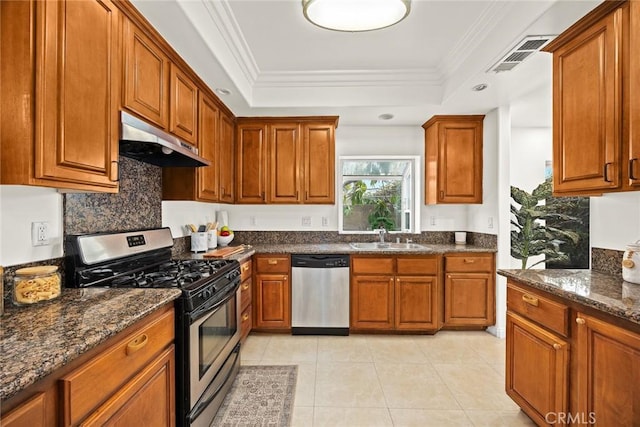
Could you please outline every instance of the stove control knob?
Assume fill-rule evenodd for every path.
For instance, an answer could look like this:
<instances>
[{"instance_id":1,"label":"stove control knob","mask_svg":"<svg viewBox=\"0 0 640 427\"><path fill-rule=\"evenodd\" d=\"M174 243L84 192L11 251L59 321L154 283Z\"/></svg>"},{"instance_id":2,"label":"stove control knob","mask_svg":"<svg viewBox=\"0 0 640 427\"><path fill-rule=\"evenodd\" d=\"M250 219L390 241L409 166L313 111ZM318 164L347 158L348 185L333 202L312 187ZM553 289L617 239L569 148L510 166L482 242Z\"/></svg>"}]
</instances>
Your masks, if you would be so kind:
<instances>
[{"instance_id":1,"label":"stove control knob","mask_svg":"<svg viewBox=\"0 0 640 427\"><path fill-rule=\"evenodd\" d=\"M202 291L202 297L207 299L211 297L212 296L212 292L211 289L206 289Z\"/></svg>"}]
</instances>

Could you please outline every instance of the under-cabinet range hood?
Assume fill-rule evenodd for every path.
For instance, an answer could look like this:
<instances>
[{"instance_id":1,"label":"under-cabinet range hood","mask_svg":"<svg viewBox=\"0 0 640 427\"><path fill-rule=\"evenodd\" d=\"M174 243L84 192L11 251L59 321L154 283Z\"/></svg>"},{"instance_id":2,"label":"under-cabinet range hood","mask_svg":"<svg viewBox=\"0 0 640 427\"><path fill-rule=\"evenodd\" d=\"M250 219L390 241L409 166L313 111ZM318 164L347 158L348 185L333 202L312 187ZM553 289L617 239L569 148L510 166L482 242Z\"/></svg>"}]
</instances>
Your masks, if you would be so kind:
<instances>
[{"instance_id":1,"label":"under-cabinet range hood","mask_svg":"<svg viewBox=\"0 0 640 427\"><path fill-rule=\"evenodd\" d=\"M163 167L198 167L211 165L209 161L199 156L197 148L125 112L121 112L121 128L119 148L120 155L128 157L144 162Z\"/></svg>"}]
</instances>

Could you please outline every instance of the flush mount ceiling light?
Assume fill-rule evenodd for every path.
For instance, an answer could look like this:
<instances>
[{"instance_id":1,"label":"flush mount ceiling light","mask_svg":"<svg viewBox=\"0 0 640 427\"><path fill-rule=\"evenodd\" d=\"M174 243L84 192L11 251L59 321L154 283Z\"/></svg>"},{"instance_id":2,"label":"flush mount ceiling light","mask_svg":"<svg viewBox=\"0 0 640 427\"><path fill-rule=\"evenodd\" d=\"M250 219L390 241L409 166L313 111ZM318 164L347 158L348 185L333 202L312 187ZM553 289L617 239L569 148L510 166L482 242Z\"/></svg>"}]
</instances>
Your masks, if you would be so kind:
<instances>
[{"instance_id":1,"label":"flush mount ceiling light","mask_svg":"<svg viewBox=\"0 0 640 427\"><path fill-rule=\"evenodd\" d=\"M476 85L472 87L472 90L475 91L479 92L484 90L488 88L488 84L484 83L483 83Z\"/></svg>"},{"instance_id":2,"label":"flush mount ceiling light","mask_svg":"<svg viewBox=\"0 0 640 427\"><path fill-rule=\"evenodd\" d=\"M396 24L405 18L410 13L410 0L302 0L304 17L315 25L326 29L339 31L354 32L369 31L384 28Z\"/></svg>"},{"instance_id":3,"label":"flush mount ceiling light","mask_svg":"<svg viewBox=\"0 0 640 427\"><path fill-rule=\"evenodd\" d=\"M384 113L382 114L381 114L377 117L381 120L390 120L394 118L394 115L390 113Z\"/></svg>"},{"instance_id":4,"label":"flush mount ceiling light","mask_svg":"<svg viewBox=\"0 0 640 427\"><path fill-rule=\"evenodd\" d=\"M217 88L216 87L215 92L221 95L227 95L231 94L231 91L229 89L223 88Z\"/></svg>"}]
</instances>

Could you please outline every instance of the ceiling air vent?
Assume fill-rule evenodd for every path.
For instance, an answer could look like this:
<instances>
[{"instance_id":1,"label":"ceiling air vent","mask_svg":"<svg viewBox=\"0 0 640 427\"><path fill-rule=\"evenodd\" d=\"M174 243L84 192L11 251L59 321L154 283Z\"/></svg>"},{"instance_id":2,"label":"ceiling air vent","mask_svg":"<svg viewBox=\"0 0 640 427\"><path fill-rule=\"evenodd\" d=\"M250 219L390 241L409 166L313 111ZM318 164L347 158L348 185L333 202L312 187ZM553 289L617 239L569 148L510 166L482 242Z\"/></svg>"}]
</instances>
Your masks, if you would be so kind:
<instances>
[{"instance_id":1,"label":"ceiling air vent","mask_svg":"<svg viewBox=\"0 0 640 427\"><path fill-rule=\"evenodd\" d=\"M515 47L508 52L496 63L487 71L497 73L511 70L516 66L522 62L533 53L539 51L555 37L554 35L549 35L545 36L527 36L520 41Z\"/></svg>"}]
</instances>

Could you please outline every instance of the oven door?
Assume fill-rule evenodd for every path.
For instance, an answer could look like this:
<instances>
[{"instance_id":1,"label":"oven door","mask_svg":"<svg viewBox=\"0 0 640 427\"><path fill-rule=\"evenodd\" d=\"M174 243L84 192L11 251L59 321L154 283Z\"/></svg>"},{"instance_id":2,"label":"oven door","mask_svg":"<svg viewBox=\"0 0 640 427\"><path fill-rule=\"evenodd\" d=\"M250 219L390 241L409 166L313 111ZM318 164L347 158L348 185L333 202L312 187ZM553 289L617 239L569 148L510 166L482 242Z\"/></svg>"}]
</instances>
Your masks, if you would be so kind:
<instances>
[{"instance_id":1,"label":"oven door","mask_svg":"<svg viewBox=\"0 0 640 427\"><path fill-rule=\"evenodd\" d=\"M190 319L189 340L190 410L194 407L240 340L240 323L239 319L240 307L240 288L236 285L220 302L215 304L210 310L194 319Z\"/></svg>"}]
</instances>

